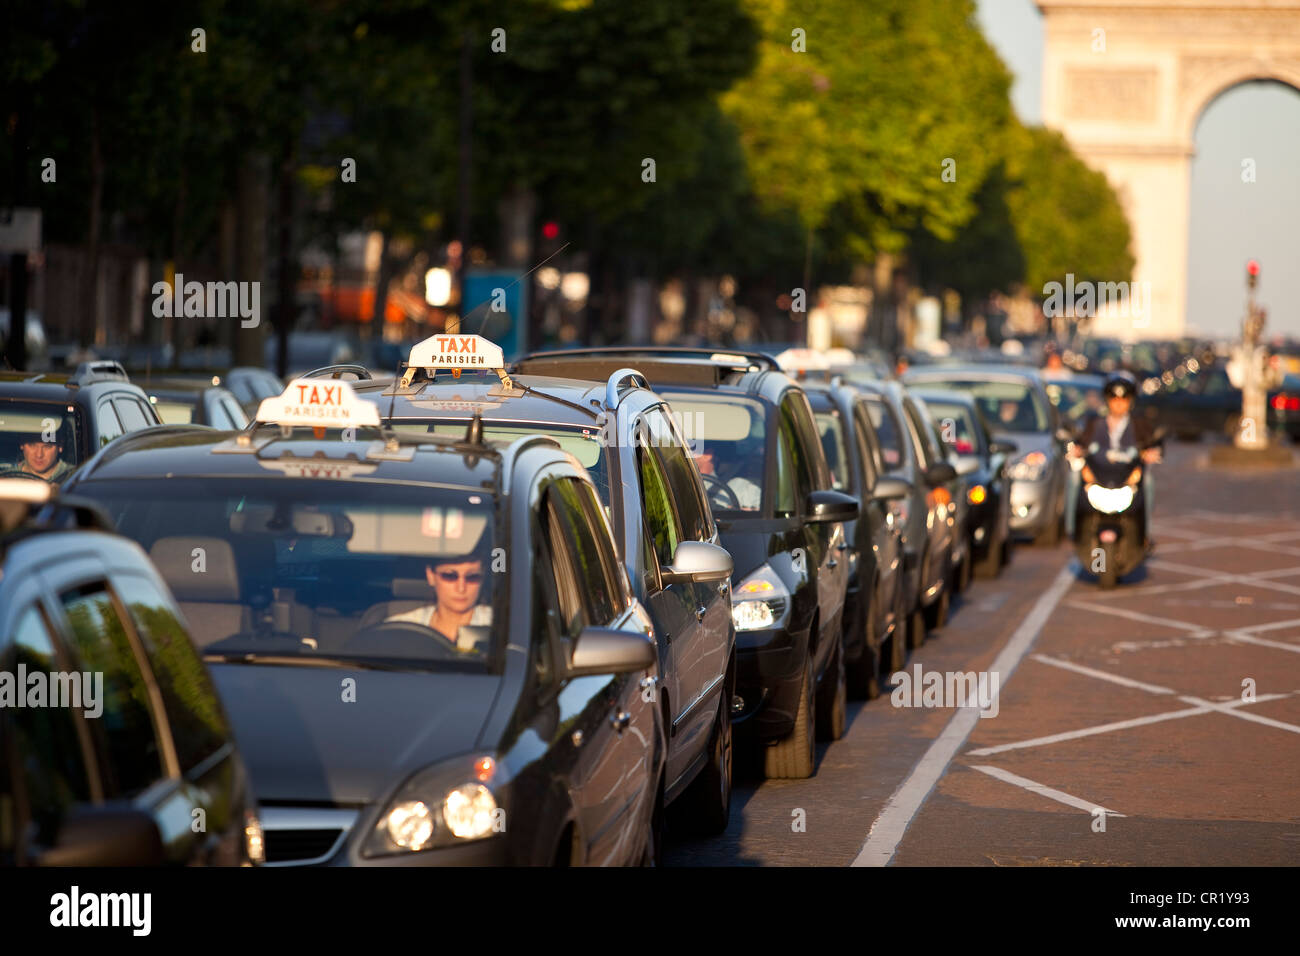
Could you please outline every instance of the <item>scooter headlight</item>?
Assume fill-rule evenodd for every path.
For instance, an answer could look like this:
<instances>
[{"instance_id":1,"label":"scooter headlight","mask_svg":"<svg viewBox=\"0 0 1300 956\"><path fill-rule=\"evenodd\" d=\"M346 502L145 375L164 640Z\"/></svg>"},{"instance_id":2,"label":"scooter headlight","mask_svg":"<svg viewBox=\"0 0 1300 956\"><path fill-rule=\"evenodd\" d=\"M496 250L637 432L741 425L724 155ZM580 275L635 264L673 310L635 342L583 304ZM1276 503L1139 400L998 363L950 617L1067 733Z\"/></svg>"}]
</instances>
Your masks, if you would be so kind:
<instances>
[{"instance_id":1,"label":"scooter headlight","mask_svg":"<svg viewBox=\"0 0 1300 956\"><path fill-rule=\"evenodd\" d=\"M1096 484L1089 484L1086 489L1087 498L1090 504L1096 511L1106 514L1117 514L1129 509L1134 499L1134 489L1128 485L1118 488L1106 488Z\"/></svg>"}]
</instances>

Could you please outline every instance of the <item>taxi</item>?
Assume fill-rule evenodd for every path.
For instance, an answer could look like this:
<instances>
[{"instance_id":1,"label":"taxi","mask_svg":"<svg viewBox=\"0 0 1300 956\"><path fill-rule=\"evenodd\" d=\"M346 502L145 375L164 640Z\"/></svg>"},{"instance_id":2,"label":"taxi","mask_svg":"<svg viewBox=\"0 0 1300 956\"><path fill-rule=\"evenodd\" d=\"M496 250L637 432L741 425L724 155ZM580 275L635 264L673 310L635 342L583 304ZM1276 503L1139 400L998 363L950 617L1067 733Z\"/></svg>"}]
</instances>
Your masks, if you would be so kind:
<instances>
[{"instance_id":1,"label":"taxi","mask_svg":"<svg viewBox=\"0 0 1300 956\"><path fill-rule=\"evenodd\" d=\"M67 491L97 503L150 556L176 598L236 729L260 805L267 865L633 864L654 862L664 815L655 798L663 775L664 735L657 707L643 699L642 687L658 678L650 618L630 589L594 487L581 464L543 435L496 443L471 428L458 435L402 436L380 428L378 409L343 381L303 378L261 402L254 423L241 432L192 429L125 437L84 464Z\"/></svg>"},{"instance_id":2,"label":"taxi","mask_svg":"<svg viewBox=\"0 0 1300 956\"><path fill-rule=\"evenodd\" d=\"M591 475L613 528L616 547L636 594L652 618L659 652L659 684L646 688L645 696L661 705L668 740L663 804L674 805L673 824L701 833L721 833L728 824L732 779L732 711L736 677L735 638L729 586L733 558L722 546L702 480L672 409L633 368L619 369L598 381L507 374L501 347L479 335L437 334L415 345L399 381L354 383L359 394L374 399L385 424L402 437L461 436L472 422L489 439L512 441L538 434L549 435L581 462Z\"/></svg>"}]
</instances>

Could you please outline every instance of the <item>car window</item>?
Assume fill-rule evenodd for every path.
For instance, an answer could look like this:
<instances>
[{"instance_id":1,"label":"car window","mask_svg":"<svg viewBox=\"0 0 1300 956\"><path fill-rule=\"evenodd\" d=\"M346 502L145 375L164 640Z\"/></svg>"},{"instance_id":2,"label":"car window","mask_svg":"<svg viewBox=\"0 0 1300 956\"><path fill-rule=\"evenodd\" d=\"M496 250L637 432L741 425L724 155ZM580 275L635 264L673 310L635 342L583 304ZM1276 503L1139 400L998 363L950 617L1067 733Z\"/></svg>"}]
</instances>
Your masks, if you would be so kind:
<instances>
[{"instance_id":1,"label":"car window","mask_svg":"<svg viewBox=\"0 0 1300 956\"><path fill-rule=\"evenodd\" d=\"M859 459L862 463L864 473L863 477L864 487L868 492L875 486L879 471L879 464L864 412L859 407L856 411L854 417L854 438Z\"/></svg>"},{"instance_id":2,"label":"car window","mask_svg":"<svg viewBox=\"0 0 1300 956\"><path fill-rule=\"evenodd\" d=\"M248 417L238 402L231 395L223 394L220 400L221 405L230 420L230 427L237 430L245 428L249 423Z\"/></svg>"},{"instance_id":3,"label":"car window","mask_svg":"<svg viewBox=\"0 0 1300 956\"><path fill-rule=\"evenodd\" d=\"M67 406L51 402L21 402L9 399L0 399L0 473L10 469L42 472L59 468L58 461L72 467L80 461L78 431L83 422Z\"/></svg>"},{"instance_id":4,"label":"car window","mask_svg":"<svg viewBox=\"0 0 1300 956\"><path fill-rule=\"evenodd\" d=\"M149 787L163 776L161 751L145 678L126 632L126 628L105 585L97 582L63 592L60 597L70 628L72 647L80 662L79 670L102 674L102 717L92 722L92 728L102 733L109 764L105 783L106 795L129 798Z\"/></svg>"},{"instance_id":5,"label":"car window","mask_svg":"<svg viewBox=\"0 0 1300 956\"><path fill-rule=\"evenodd\" d=\"M979 454L981 447L980 438L968 409L958 405L951 405L938 402L927 403L942 442L960 455Z\"/></svg>"},{"instance_id":6,"label":"car window","mask_svg":"<svg viewBox=\"0 0 1300 956\"><path fill-rule=\"evenodd\" d=\"M794 394L789 394L782 402L780 408L780 430L786 437L792 462L792 472L794 480L795 509L801 509L801 504L816 487L816 474L809 450L801 439Z\"/></svg>"},{"instance_id":7,"label":"car window","mask_svg":"<svg viewBox=\"0 0 1300 956\"><path fill-rule=\"evenodd\" d=\"M1041 432L1049 430L1049 402L1044 401L1037 389L1024 381L968 380L951 379L924 383L927 388L952 389L962 391L972 395L985 418L998 430L1013 432Z\"/></svg>"},{"instance_id":8,"label":"car window","mask_svg":"<svg viewBox=\"0 0 1300 956\"><path fill-rule=\"evenodd\" d=\"M124 575L114 580L114 584L134 623L157 682L172 731L181 771L185 773L225 745L231 735L219 708L217 693L177 614L176 607L148 579L134 575Z\"/></svg>"},{"instance_id":9,"label":"car window","mask_svg":"<svg viewBox=\"0 0 1300 956\"><path fill-rule=\"evenodd\" d=\"M673 418L688 425L682 431L690 435L690 447L712 511L758 512L764 507L765 472L768 449L767 417L770 406L755 399L733 395L713 396L674 393L670 395Z\"/></svg>"},{"instance_id":10,"label":"car window","mask_svg":"<svg viewBox=\"0 0 1300 956\"><path fill-rule=\"evenodd\" d=\"M599 498L591 485L576 479L565 479L575 490L581 504L586 521L585 536L595 558L587 567L586 583L591 588L592 608L594 619L604 625L612 624L626 608L628 601L625 573L615 551L612 535Z\"/></svg>"},{"instance_id":11,"label":"car window","mask_svg":"<svg viewBox=\"0 0 1300 956\"><path fill-rule=\"evenodd\" d=\"M251 403L260 396L255 392L251 380L239 376L238 378L227 380L226 385L239 402L244 403Z\"/></svg>"},{"instance_id":12,"label":"car window","mask_svg":"<svg viewBox=\"0 0 1300 956\"><path fill-rule=\"evenodd\" d=\"M893 410L882 398L872 398L867 401L867 406L879 445L883 465L888 472L896 472L904 467L906 459L902 437L902 429Z\"/></svg>"},{"instance_id":13,"label":"car window","mask_svg":"<svg viewBox=\"0 0 1300 956\"><path fill-rule=\"evenodd\" d=\"M818 430L815 424L810 404L805 393L798 391L788 394L786 400L790 405L800 442L805 455L807 474L811 489L831 489L831 477L821 447Z\"/></svg>"},{"instance_id":14,"label":"car window","mask_svg":"<svg viewBox=\"0 0 1300 956\"><path fill-rule=\"evenodd\" d=\"M794 456L790 448L790 439L786 429L780 428L777 434L777 454L776 458L777 488L774 506L775 516L780 517L790 517L796 514L795 493L796 482Z\"/></svg>"},{"instance_id":15,"label":"car window","mask_svg":"<svg viewBox=\"0 0 1300 956\"><path fill-rule=\"evenodd\" d=\"M554 483L548 493L560 537L552 539L554 547L567 549L570 580L563 582L567 589L576 589L580 608L576 618L571 607L565 609L565 629L570 637L576 637L583 626L609 626L621 610L621 602L616 600L611 564L615 561L606 541L600 541L601 535L587 513L587 487L575 479L564 479Z\"/></svg>"},{"instance_id":16,"label":"car window","mask_svg":"<svg viewBox=\"0 0 1300 956\"><path fill-rule=\"evenodd\" d=\"M587 609L583 598L572 535L571 520L566 520L558 503L559 493L553 483L545 497L542 508L543 524L543 536L548 563L542 573L549 579L546 591L553 593L554 609L561 635L573 639L588 625Z\"/></svg>"},{"instance_id":17,"label":"car window","mask_svg":"<svg viewBox=\"0 0 1300 956\"><path fill-rule=\"evenodd\" d=\"M75 712L71 707L44 706L15 708L10 712L14 747L32 821L36 825L35 843L52 846L64 813L71 807L92 800L93 752L86 746L89 740L79 737ZM53 673L65 670L56 655L48 626L39 610L34 605L20 614L13 637L15 671L21 666L29 673ZM0 846L12 846L13 832L12 827L0 825Z\"/></svg>"},{"instance_id":18,"label":"car window","mask_svg":"<svg viewBox=\"0 0 1300 956\"><path fill-rule=\"evenodd\" d=\"M659 408L649 410L645 417L649 426L653 450L661 462L677 511L683 537L689 540L704 541L712 537L711 516L705 501L697 467L688 455L679 433Z\"/></svg>"},{"instance_id":19,"label":"car window","mask_svg":"<svg viewBox=\"0 0 1300 956\"><path fill-rule=\"evenodd\" d=\"M148 416L138 402L131 398L117 397L113 403L125 431L132 432L154 425L152 418Z\"/></svg>"},{"instance_id":20,"label":"car window","mask_svg":"<svg viewBox=\"0 0 1300 956\"><path fill-rule=\"evenodd\" d=\"M99 436L99 443L101 447L123 434L123 427L110 401L106 400L99 404L97 411L97 429Z\"/></svg>"},{"instance_id":21,"label":"car window","mask_svg":"<svg viewBox=\"0 0 1300 956\"><path fill-rule=\"evenodd\" d=\"M645 518L653 542L656 557L660 565L671 565L682 533L673 504L667 481L658 457L645 445L640 445L637 449L638 474Z\"/></svg>"},{"instance_id":22,"label":"car window","mask_svg":"<svg viewBox=\"0 0 1300 956\"><path fill-rule=\"evenodd\" d=\"M935 456L929 440L927 436L928 424L911 401L904 399L903 404L904 412L908 419L910 436L916 450L917 458L923 470L929 469L935 462Z\"/></svg>"},{"instance_id":23,"label":"car window","mask_svg":"<svg viewBox=\"0 0 1300 956\"><path fill-rule=\"evenodd\" d=\"M851 471L844 439L844 431L840 414L837 410L832 409L822 412L816 412L815 416L821 443L831 475L833 490L846 491L851 487Z\"/></svg>"}]
</instances>

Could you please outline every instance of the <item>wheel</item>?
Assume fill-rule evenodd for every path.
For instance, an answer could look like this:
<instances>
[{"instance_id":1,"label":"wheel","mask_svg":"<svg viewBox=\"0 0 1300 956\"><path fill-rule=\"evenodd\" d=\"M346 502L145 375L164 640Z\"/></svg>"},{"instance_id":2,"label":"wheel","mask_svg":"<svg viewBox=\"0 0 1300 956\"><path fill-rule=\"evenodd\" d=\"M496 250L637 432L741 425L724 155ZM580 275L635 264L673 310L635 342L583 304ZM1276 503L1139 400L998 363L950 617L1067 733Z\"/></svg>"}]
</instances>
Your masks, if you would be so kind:
<instances>
[{"instance_id":1,"label":"wheel","mask_svg":"<svg viewBox=\"0 0 1300 956\"><path fill-rule=\"evenodd\" d=\"M925 609L926 625L929 630L938 630L943 628L948 620L950 604L950 589L945 587L937 601Z\"/></svg>"},{"instance_id":2,"label":"wheel","mask_svg":"<svg viewBox=\"0 0 1300 956\"><path fill-rule=\"evenodd\" d=\"M654 808L647 825L646 841L640 863L644 867L655 867L660 865L662 849L665 817L664 812L663 789L663 779L656 784L656 796Z\"/></svg>"},{"instance_id":3,"label":"wheel","mask_svg":"<svg viewBox=\"0 0 1300 956\"><path fill-rule=\"evenodd\" d=\"M1008 559L1007 555L1008 545L1006 540L999 545L990 544L985 555L974 568L976 576L987 579L993 579L999 576Z\"/></svg>"},{"instance_id":4,"label":"wheel","mask_svg":"<svg viewBox=\"0 0 1300 956\"><path fill-rule=\"evenodd\" d=\"M874 700L880 695L880 684L878 675L881 664L881 648L877 643L877 633L875 609L875 601L869 603L865 614L866 622L863 651L856 661L846 662L846 675L849 694L855 699Z\"/></svg>"},{"instance_id":5,"label":"wheel","mask_svg":"<svg viewBox=\"0 0 1300 956\"><path fill-rule=\"evenodd\" d=\"M843 736L847 721L847 687L844 660L843 641L839 640L833 658L829 665L830 673L828 677L833 680L833 684L825 685L820 697L817 718L817 735L819 739L829 741L838 740Z\"/></svg>"},{"instance_id":6,"label":"wheel","mask_svg":"<svg viewBox=\"0 0 1300 956\"><path fill-rule=\"evenodd\" d=\"M880 656L882 666L879 678L881 684L889 683L891 675L902 670L905 663L906 621L903 616L900 608L896 618L894 630L886 643L887 654L883 652Z\"/></svg>"},{"instance_id":7,"label":"wheel","mask_svg":"<svg viewBox=\"0 0 1300 956\"><path fill-rule=\"evenodd\" d=\"M909 617L907 627L907 644L910 649L917 649L923 645L926 635L926 616L922 608L916 608Z\"/></svg>"},{"instance_id":8,"label":"wheel","mask_svg":"<svg viewBox=\"0 0 1300 956\"><path fill-rule=\"evenodd\" d=\"M764 762L765 776L770 779L782 779L805 778L812 776L814 768L814 741L815 719L813 711L812 666L811 660L806 660L803 669L801 691L794 728L790 735L774 744L764 748Z\"/></svg>"},{"instance_id":9,"label":"wheel","mask_svg":"<svg viewBox=\"0 0 1300 956\"><path fill-rule=\"evenodd\" d=\"M1099 587L1104 590L1114 589L1118 581L1116 558L1113 548L1106 548L1103 555L1103 568L1098 574Z\"/></svg>"},{"instance_id":10,"label":"wheel","mask_svg":"<svg viewBox=\"0 0 1300 956\"><path fill-rule=\"evenodd\" d=\"M682 802L687 812L683 817L700 835L711 836L725 831L728 827L733 775L733 734L730 717L730 704L734 683L729 679L725 684L709 743L709 760L683 795Z\"/></svg>"}]
</instances>

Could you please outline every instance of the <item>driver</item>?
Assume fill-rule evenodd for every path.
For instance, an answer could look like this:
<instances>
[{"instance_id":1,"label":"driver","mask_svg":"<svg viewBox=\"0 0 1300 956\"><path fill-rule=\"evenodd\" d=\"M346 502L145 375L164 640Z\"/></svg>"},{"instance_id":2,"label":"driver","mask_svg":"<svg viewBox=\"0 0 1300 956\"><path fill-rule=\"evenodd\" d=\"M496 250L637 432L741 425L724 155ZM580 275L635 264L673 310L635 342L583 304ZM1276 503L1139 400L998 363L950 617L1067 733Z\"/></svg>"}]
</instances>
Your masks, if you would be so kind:
<instances>
[{"instance_id":1,"label":"driver","mask_svg":"<svg viewBox=\"0 0 1300 956\"><path fill-rule=\"evenodd\" d=\"M58 483L74 469L62 457L63 447L59 441L46 442L41 433L27 433L20 445L22 461L0 467L0 473L22 473L41 478L51 483ZM61 419L55 429L55 435L63 425Z\"/></svg>"},{"instance_id":2,"label":"driver","mask_svg":"<svg viewBox=\"0 0 1300 956\"><path fill-rule=\"evenodd\" d=\"M477 638L472 631L461 630L466 626L483 626L492 624L491 606L479 603L484 576L484 563L479 557L466 558L449 558L426 564L426 580L435 593L435 603L422 605L406 611L392 614L385 618L385 623L394 622L414 623L429 628L462 651L474 651Z\"/></svg>"},{"instance_id":3,"label":"driver","mask_svg":"<svg viewBox=\"0 0 1300 956\"><path fill-rule=\"evenodd\" d=\"M741 510L758 510L761 506L761 486L738 473L727 480L717 473L714 453L702 447L694 456L701 476L712 476L725 483L735 497Z\"/></svg>"},{"instance_id":4,"label":"driver","mask_svg":"<svg viewBox=\"0 0 1300 956\"><path fill-rule=\"evenodd\" d=\"M1098 414L1087 418L1078 441L1071 443L1068 454L1071 459L1084 460L1090 455L1139 448L1142 461L1148 465L1161 463L1163 451L1154 440L1154 430L1149 420L1131 417L1136 391L1136 381L1126 372L1117 372L1108 377L1103 388L1108 413L1104 415ZM1075 510L1078 494L1084 482L1093 480L1086 462L1071 472L1067 483L1066 530L1068 536L1073 537ZM1149 551L1154 549L1155 543L1150 534L1150 524L1154 503L1154 480L1148 468L1142 479L1144 498L1144 533Z\"/></svg>"}]
</instances>

